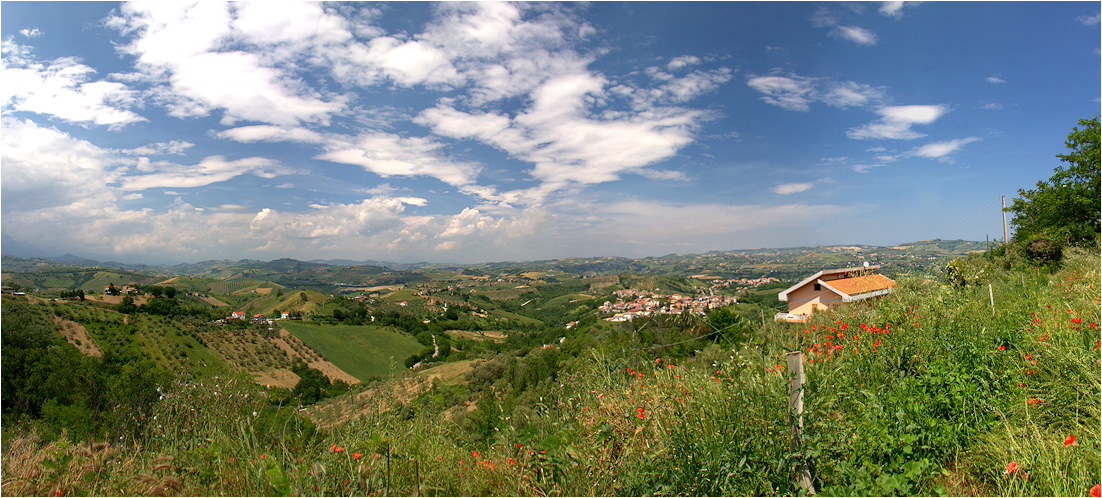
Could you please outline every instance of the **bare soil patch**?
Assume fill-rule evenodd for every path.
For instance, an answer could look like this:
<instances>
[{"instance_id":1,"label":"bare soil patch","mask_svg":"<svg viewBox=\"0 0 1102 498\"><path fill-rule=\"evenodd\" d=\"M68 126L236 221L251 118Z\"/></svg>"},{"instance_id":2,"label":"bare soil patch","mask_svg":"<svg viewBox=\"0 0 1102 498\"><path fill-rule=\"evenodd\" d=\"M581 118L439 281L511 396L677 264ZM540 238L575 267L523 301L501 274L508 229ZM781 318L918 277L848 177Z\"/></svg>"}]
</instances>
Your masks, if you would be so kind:
<instances>
[{"instance_id":1,"label":"bare soil patch","mask_svg":"<svg viewBox=\"0 0 1102 498\"><path fill-rule=\"evenodd\" d=\"M69 342L78 348L81 354L102 358L104 354L103 350L99 347L88 333L84 326L78 323L55 316L54 320L62 336Z\"/></svg>"},{"instance_id":2,"label":"bare soil patch","mask_svg":"<svg viewBox=\"0 0 1102 498\"><path fill-rule=\"evenodd\" d=\"M269 387L275 387L293 389L301 378L299 376L287 369L274 369L253 374L253 378L257 384Z\"/></svg>"},{"instance_id":3,"label":"bare soil patch","mask_svg":"<svg viewBox=\"0 0 1102 498\"><path fill-rule=\"evenodd\" d=\"M212 297L200 297L200 299L214 306L219 307L226 307L230 305L217 299Z\"/></svg>"},{"instance_id":4,"label":"bare soil patch","mask_svg":"<svg viewBox=\"0 0 1102 498\"><path fill-rule=\"evenodd\" d=\"M446 334L473 340L487 340L496 342L500 342L506 340L506 334L501 331L477 331L455 330L448 330Z\"/></svg>"},{"instance_id":5,"label":"bare soil patch","mask_svg":"<svg viewBox=\"0 0 1102 498\"><path fill-rule=\"evenodd\" d=\"M102 301L109 304L120 304L125 296L118 296L102 295ZM146 304L149 299L143 295L133 296L135 306L140 306Z\"/></svg>"}]
</instances>

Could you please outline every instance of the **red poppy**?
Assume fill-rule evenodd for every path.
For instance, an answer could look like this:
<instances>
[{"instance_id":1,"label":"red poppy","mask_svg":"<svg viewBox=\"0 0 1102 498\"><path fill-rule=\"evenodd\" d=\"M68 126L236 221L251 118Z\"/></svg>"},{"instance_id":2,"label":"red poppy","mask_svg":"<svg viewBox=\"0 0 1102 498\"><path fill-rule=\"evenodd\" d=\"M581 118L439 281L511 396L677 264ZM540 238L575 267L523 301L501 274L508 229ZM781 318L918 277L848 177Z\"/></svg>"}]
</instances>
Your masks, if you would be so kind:
<instances>
[{"instance_id":1,"label":"red poppy","mask_svg":"<svg viewBox=\"0 0 1102 498\"><path fill-rule=\"evenodd\" d=\"M356 452L355 452L352 454L353 458L357 459L357 460L361 458L362 455L360 453Z\"/></svg>"},{"instance_id":2,"label":"red poppy","mask_svg":"<svg viewBox=\"0 0 1102 498\"><path fill-rule=\"evenodd\" d=\"M1081 323L1081 318L1073 318L1070 322L1076 324Z\"/></svg>"},{"instance_id":3,"label":"red poppy","mask_svg":"<svg viewBox=\"0 0 1102 498\"><path fill-rule=\"evenodd\" d=\"M1036 398L1031 398L1027 400L1027 404L1033 406L1031 405L1036 405L1040 403L1040 400Z\"/></svg>"},{"instance_id":4,"label":"red poppy","mask_svg":"<svg viewBox=\"0 0 1102 498\"><path fill-rule=\"evenodd\" d=\"M1102 483L1101 483L1094 485L1090 490L1090 496L1095 497L1102 497Z\"/></svg>"},{"instance_id":5,"label":"red poppy","mask_svg":"<svg viewBox=\"0 0 1102 498\"><path fill-rule=\"evenodd\" d=\"M541 450L540 453L542 454L546 454L547 452L546 448L545 450Z\"/></svg>"},{"instance_id":6,"label":"red poppy","mask_svg":"<svg viewBox=\"0 0 1102 498\"><path fill-rule=\"evenodd\" d=\"M510 465L514 465L516 464L515 460L511 457L509 457L508 456L507 461Z\"/></svg>"},{"instance_id":7,"label":"red poppy","mask_svg":"<svg viewBox=\"0 0 1102 498\"><path fill-rule=\"evenodd\" d=\"M660 363L660 358L656 358L655 362L658 363Z\"/></svg>"},{"instance_id":8,"label":"red poppy","mask_svg":"<svg viewBox=\"0 0 1102 498\"><path fill-rule=\"evenodd\" d=\"M475 458L479 458L479 452L475 451L472 451L472 456Z\"/></svg>"},{"instance_id":9,"label":"red poppy","mask_svg":"<svg viewBox=\"0 0 1102 498\"><path fill-rule=\"evenodd\" d=\"M1001 351L1003 351L1007 348L1006 347L1005 345L1001 345L997 348Z\"/></svg>"},{"instance_id":10,"label":"red poppy","mask_svg":"<svg viewBox=\"0 0 1102 498\"><path fill-rule=\"evenodd\" d=\"M1008 464L1006 469L1005 474L1011 474L1016 473L1019 469L1019 464L1013 461Z\"/></svg>"},{"instance_id":11,"label":"red poppy","mask_svg":"<svg viewBox=\"0 0 1102 498\"><path fill-rule=\"evenodd\" d=\"M1066 438L1064 442L1065 447L1066 446L1078 446L1075 435L1073 434L1069 434Z\"/></svg>"}]
</instances>

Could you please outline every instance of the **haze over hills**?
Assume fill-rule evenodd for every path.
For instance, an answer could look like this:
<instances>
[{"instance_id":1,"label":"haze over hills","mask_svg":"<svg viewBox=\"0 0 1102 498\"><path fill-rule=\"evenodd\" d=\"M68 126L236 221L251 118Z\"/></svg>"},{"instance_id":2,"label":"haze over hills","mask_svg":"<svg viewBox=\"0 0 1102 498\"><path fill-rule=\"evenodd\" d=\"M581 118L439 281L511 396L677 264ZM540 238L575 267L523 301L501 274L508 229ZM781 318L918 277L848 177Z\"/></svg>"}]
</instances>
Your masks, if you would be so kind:
<instances>
[{"instance_id":1,"label":"haze over hills","mask_svg":"<svg viewBox=\"0 0 1102 498\"><path fill-rule=\"evenodd\" d=\"M891 275L939 276L943 266L953 258L988 248L984 242L957 240L928 240L887 247L864 245L772 248L707 252L703 254L672 254L648 258L596 257L516 262L492 262L464 265L441 263L402 264L376 261L325 260L303 261L285 258L270 261L248 260L215 260L167 265L130 264L111 261L101 262L68 254L53 258L21 258L4 254L2 264L6 279L17 273L23 273L20 279L28 285L39 279L28 279L30 274L48 268L97 268L122 270L148 276L172 277L179 276L224 280L245 280L266 281L293 288L301 287L330 293L338 287L401 284L425 279L423 272L435 270L485 272L559 271L583 276L627 273L646 274L665 274L682 277L695 276L709 278L749 278L774 277L783 280L797 279L825 268L857 266L865 262L882 265L883 271Z\"/></svg>"}]
</instances>

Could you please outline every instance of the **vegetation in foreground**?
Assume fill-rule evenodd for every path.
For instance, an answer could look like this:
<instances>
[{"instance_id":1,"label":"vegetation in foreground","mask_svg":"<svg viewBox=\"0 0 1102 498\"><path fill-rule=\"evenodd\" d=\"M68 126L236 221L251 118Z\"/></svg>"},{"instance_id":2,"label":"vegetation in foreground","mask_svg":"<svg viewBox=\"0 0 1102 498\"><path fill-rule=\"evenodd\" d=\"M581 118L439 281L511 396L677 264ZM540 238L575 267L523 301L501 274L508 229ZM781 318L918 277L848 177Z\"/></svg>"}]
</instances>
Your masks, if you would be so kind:
<instances>
[{"instance_id":1,"label":"vegetation in foreground","mask_svg":"<svg viewBox=\"0 0 1102 498\"><path fill-rule=\"evenodd\" d=\"M322 430L292 408L277 406L250 381L229 375L206 382L176 382L148 403L141 429L122 441L69 434L44 439L37 433L5 429L3 489L5 494L349 495L354 494L453 495L794 495L802 492L791 479L795 463L807 461L820 495L1086 495L1099 480L1099 251L1069 250L1060 271L1000 271L987 275L985 284L957 286L913 280L874 307L854 308L801 325L769 324L737 344L711 344L686 357L666 356L667 348L640 340L640 326L594 328L590 339L575 334L558 347L540 348L480 361L460 383L422 383L411 392L396 387L411 379L399 377L372 384L374 409L361 418ZM800 453L789 450L785 352L804 351L807 375L804 445Z\"/></svg>"}]
</instances>

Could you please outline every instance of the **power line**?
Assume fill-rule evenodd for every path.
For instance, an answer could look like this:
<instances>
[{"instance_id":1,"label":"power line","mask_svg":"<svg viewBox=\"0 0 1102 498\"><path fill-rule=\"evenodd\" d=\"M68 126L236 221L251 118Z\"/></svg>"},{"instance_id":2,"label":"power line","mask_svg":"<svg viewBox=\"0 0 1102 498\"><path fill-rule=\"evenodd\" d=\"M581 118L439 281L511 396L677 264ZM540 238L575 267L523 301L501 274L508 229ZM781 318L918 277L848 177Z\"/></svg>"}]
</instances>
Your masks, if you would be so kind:
<instances>
[{"instance_id":1,"label":"power line","mask_svg":"<svg viewBox=\"0 0 1102 498\"><path fill-rule=\"evenodd\" d=\"M946 230L937 236L936 239L939 239L943 236L959 227L970 220L984 210L992 205L996 201L992 200L992 201L967 217L950 228Z\"/></svg>"}]
</instances>

